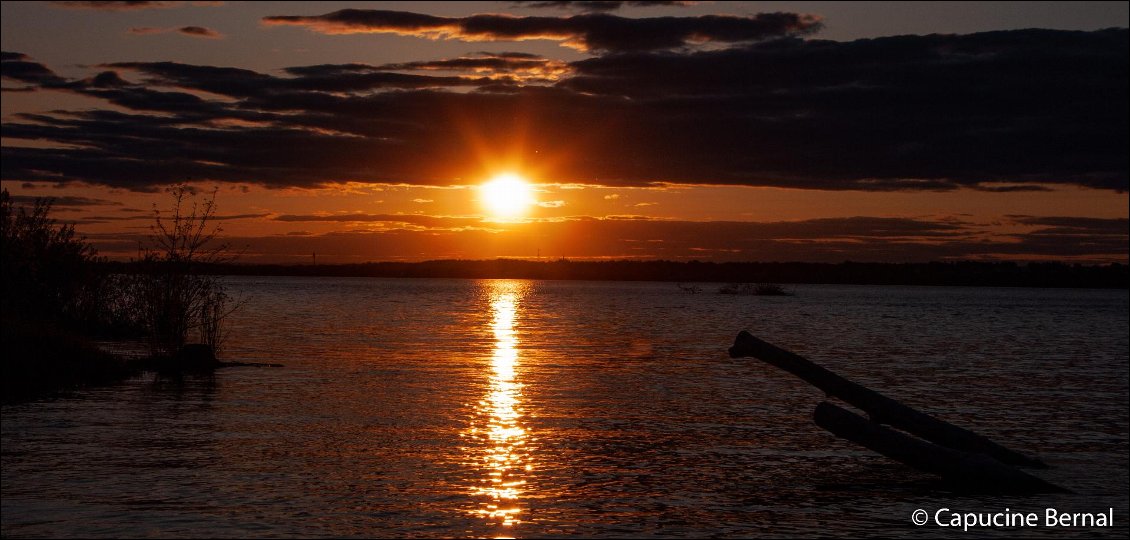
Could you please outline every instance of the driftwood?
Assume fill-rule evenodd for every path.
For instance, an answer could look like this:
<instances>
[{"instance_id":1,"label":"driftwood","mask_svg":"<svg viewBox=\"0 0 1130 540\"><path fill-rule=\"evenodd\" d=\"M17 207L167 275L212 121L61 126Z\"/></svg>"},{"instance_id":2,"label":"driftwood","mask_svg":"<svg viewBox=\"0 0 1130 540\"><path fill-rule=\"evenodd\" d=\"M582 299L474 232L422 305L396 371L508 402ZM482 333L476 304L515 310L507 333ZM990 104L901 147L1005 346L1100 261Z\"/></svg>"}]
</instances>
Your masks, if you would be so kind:
<instances>
[{"instance_id":1,"label":"driftwood","mask_svg":"<svg viewBox=\"0 0 1130 540\"><path fill-rule=\"evenodd\" d=\"M1040 468L1048 468L1046 464L1040 460L1002 446L983 436L935 418L844 378L800 356L760 340L746 331L741 331L729 351L731 357L754 357L797 376L824 391L828 396L838 398L866 412L873 422L889 425L948 448L965 452L985 454L1000 462L1015 465Z\"/></svg>"},{"instance_id":2,"label":"driftwood","mask_svg":"<svg viewBox=\"0 0 1130 540\"><path fill-rule=\"evenodd\" d=\"M814 419L816 424L837 436L859 444L890 458L920 470L937 475L963 488L980 489L996 492L1039 493L1069 491L996 460L984 454L959 451L930 443L883 426L830 403L822 402L815 408Z\"/></svg>"}]
</instances>

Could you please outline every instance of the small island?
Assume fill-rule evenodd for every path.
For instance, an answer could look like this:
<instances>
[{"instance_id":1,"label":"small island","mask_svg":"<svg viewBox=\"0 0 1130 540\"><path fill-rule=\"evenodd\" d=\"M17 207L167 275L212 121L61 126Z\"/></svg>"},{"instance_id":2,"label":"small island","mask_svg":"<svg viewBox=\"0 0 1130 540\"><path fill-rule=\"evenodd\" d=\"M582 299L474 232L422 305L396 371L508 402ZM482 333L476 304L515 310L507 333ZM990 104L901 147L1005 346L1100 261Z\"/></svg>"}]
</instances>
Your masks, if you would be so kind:
<instances>
[{"instance_id":1,"label":"small island","mask_svg":"<svg viewBox=\"0 0 1130 540\"><path fill-rule=\"evenodd\" d=\"M718 294L727 295L750 296L793 296L795 293L788 291L780 285L773 283L731 283L718 289Z\"/></svg>"}]
</instances>

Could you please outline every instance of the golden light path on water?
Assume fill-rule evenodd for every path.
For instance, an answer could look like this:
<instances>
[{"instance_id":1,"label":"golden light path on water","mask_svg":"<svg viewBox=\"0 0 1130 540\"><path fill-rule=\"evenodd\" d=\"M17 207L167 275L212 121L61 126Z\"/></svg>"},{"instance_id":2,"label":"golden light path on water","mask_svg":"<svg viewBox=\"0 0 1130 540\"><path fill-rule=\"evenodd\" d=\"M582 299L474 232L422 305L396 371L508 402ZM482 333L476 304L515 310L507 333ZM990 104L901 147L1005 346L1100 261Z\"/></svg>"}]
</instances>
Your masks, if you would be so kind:
<instances>
[{"instance_id":1,"label":"golden light path on water","mask_svg":"<svg viewBox=\"0 0 1130 540\"><path fill-rule=\"evenodd\" d=\"M474 512L499 525L509 527L521 522L521 499L527 482L525 477L533 468L528 461L525 446L528 441L527 433L522 424L521 402L523 385L518 379L520 360L515 322L525 284L514 281L491 281L488 286L490 307L492 316L491 325L494 340L489 375L488 392L478 404L476 415L479 420L469 431L480 453L478 461L486 475L474 489L474 494L482 500Z\"/></svg>"}]
</instances>

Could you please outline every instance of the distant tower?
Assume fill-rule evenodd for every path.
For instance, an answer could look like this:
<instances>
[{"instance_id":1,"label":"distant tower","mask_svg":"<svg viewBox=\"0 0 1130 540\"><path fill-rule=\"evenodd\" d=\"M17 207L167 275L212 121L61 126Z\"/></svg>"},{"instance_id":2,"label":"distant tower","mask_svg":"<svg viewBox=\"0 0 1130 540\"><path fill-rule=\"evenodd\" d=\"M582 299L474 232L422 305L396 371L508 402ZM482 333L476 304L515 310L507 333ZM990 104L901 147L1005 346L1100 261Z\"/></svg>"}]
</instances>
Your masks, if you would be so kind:
<instances>
[{"instance_id":1,"label":"distant tower","mask_svg":"<svg viewBox=\"0 0 1130 540\"><path fill-rule=\"evenodd\" d=\"M312 252L313 266L317 267L316 266L317 262L316 261L316 252Z\"/></svg>"}]
</instances>

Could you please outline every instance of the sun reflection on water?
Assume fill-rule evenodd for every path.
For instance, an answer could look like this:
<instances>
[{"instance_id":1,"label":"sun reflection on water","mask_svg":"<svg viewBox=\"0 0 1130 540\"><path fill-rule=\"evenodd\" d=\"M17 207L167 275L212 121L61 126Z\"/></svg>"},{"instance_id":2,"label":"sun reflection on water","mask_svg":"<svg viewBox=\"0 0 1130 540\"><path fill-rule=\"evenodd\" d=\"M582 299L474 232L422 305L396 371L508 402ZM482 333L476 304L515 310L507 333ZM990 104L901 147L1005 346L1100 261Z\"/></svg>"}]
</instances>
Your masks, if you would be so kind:
<instances>
[{"instance_id":1,"label":"sun reflection on water","mask_svg":"<svg viewBox=\"0 0 1130 540\"><path fill-rule=\"evenodd\" d=\"M491 281L488 286L492 318L491 327L494 339L487 392L476 408L477 421L470 430L470 436L476 443L476 462L486 474L474 488L474 494L483 500L473 512L504 527L510 527L521 522L521 498L525 490L527 474L533 469L528 459L526 447L528 436L522 420L522 385L518 379L520 364L517 335L514 326L525 284L514 281Z\"/></svg>"}]
</instances>

